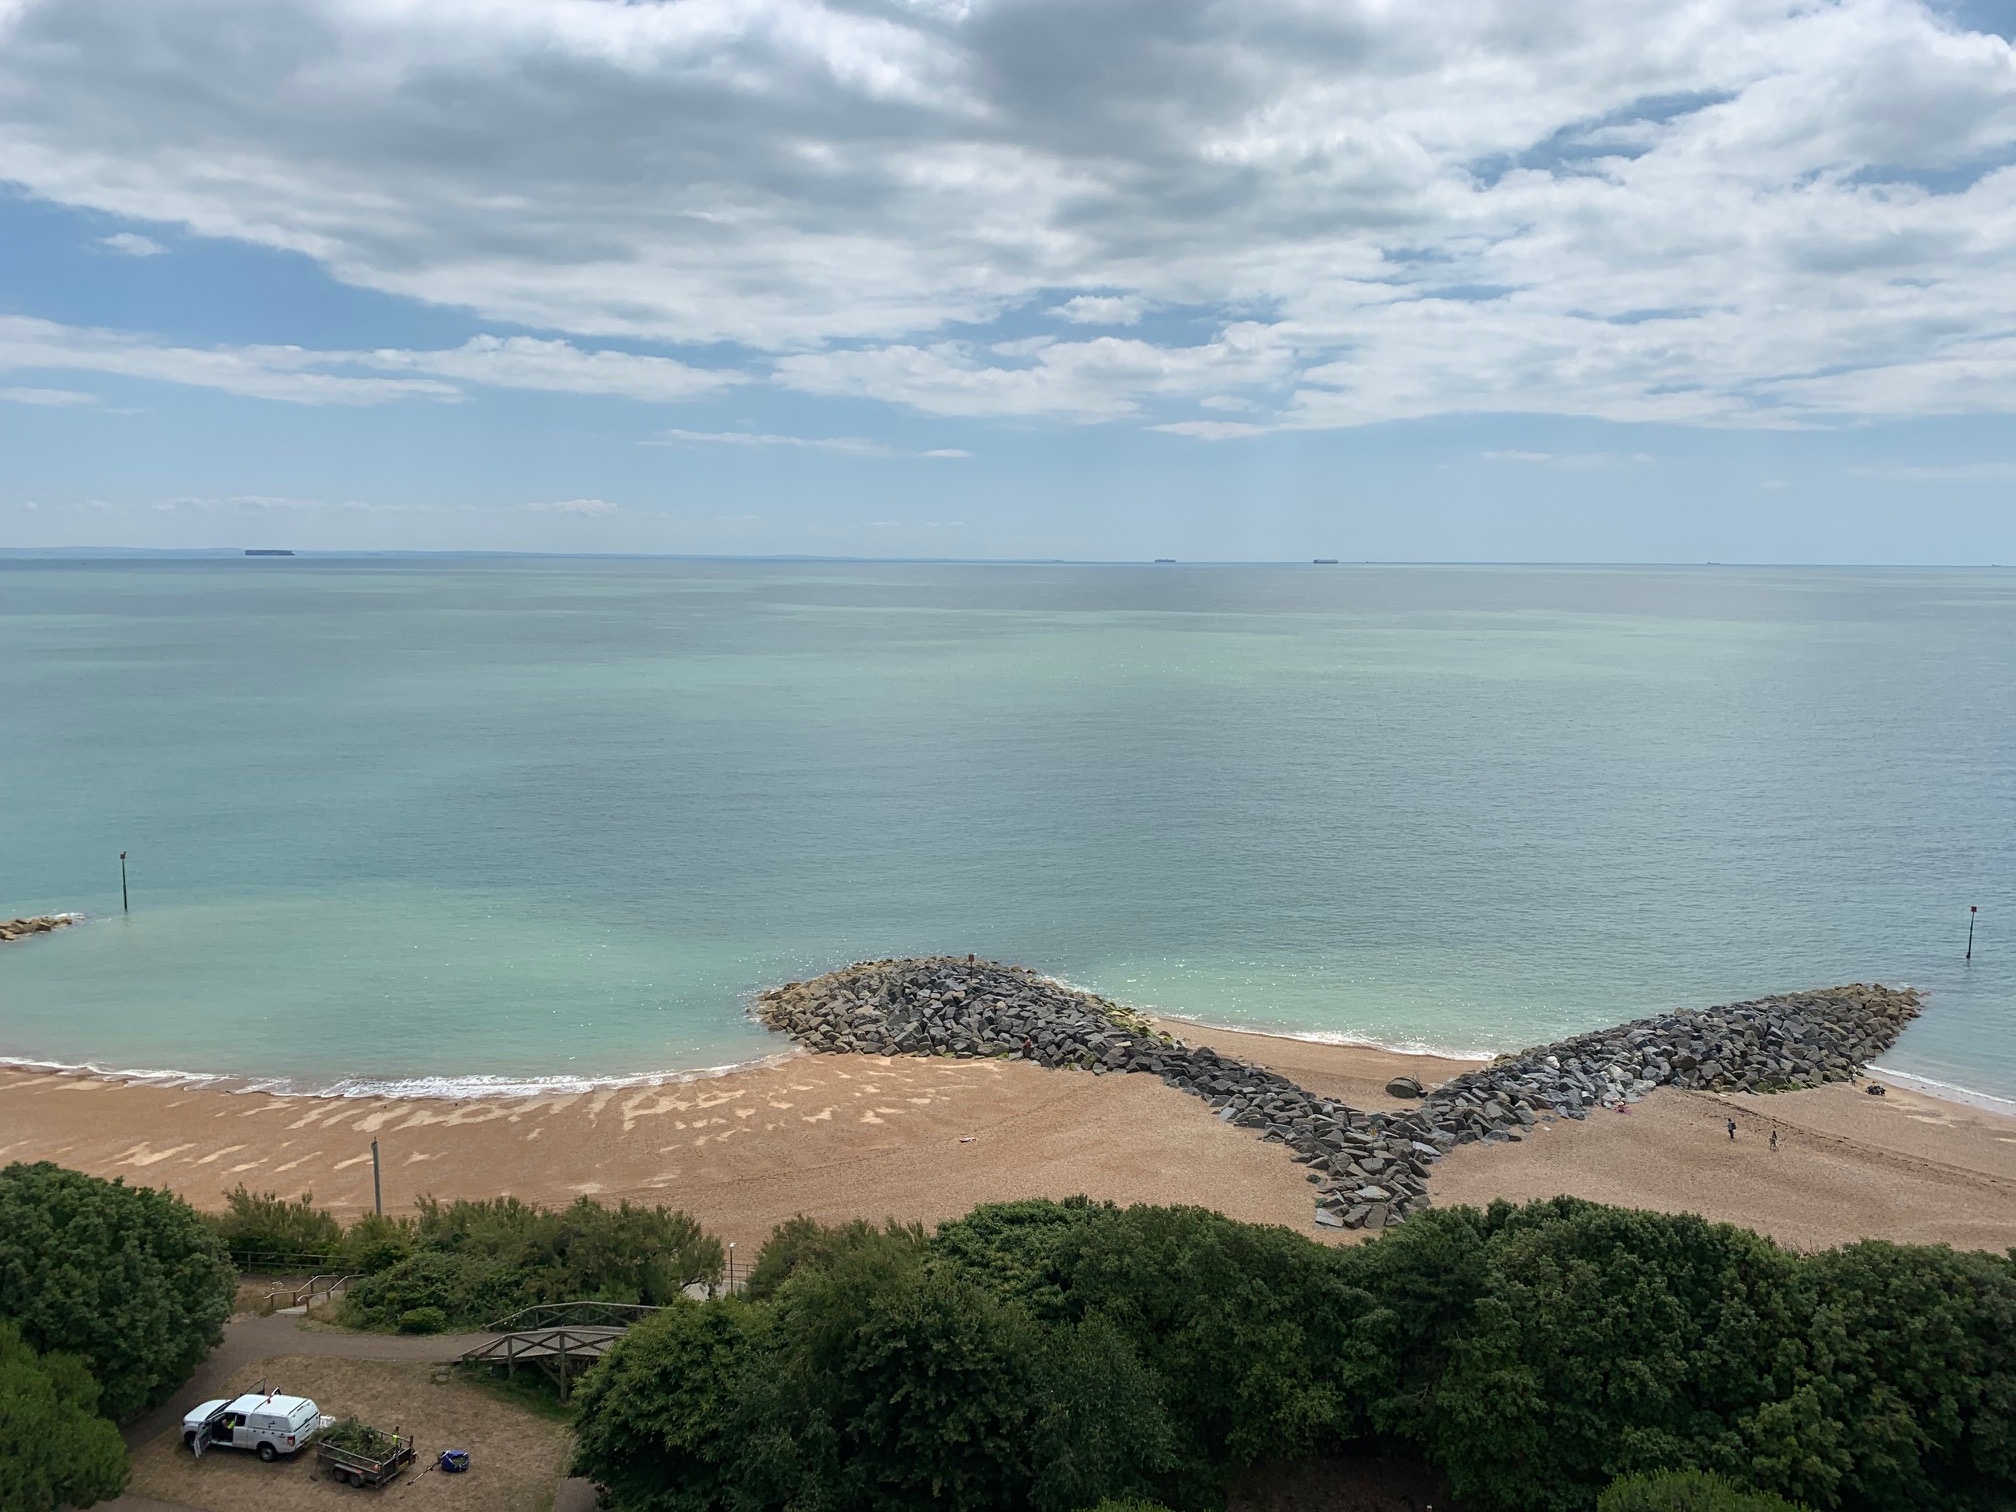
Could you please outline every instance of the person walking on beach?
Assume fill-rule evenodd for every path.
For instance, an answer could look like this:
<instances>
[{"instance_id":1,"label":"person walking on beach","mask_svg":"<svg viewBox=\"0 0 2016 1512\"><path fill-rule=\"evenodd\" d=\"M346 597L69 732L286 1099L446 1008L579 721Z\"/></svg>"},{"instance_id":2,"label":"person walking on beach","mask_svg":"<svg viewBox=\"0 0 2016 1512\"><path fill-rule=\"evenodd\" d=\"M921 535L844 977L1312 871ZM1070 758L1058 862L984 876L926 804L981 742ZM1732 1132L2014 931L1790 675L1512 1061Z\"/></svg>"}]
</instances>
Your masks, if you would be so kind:
<instances>
[{"instance_id":1,"label":"person walking on beach","mask_svg":"<svg viewBox=\"0 0 2016 1512\"><path fill-rule=\"evenodd\" d=\"M1772 1152L1776 1152L1779 1147L1779 1137L1778 1132L1775 1128L1770 1132L1769 1147Z\"/></svg>"},{"instance_id":2,"label":"person walking on beach","mask_svg":"<svg viewBox=\"0 0 2016 1512\"><path fill-rule=\"evenodd\" d=\"M1726 1123L1728 1139L1732 1142L1736 1140L1737 1126L1736 1121L1732 1118L1727 1118Z\"/></svg>"}]
</instances>

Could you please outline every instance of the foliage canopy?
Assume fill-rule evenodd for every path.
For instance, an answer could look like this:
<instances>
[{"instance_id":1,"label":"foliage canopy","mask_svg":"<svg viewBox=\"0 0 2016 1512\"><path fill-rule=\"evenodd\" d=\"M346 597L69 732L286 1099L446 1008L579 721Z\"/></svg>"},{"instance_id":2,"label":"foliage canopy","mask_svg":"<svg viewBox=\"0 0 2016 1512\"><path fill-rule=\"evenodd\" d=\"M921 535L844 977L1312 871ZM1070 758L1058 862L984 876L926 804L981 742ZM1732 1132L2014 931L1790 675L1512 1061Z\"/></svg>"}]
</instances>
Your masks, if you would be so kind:
<instances>
[{"instance_id":1,"label":"foliage canopy","mask_svg":"<svg viewBox=\"0 0 2016 1512\"><path fill-rule=\"evenodd\" d=\"M426 1318L411 1327L478 1327L534 1303L582 1300L661 1304L679 1295L685 1285L718 1277L723 1263L722 1245L682 1211L620 1203L610 1208L585 1197L554 1211L507 1197L493 1200L444 1202L421 1198L416 1217L397 1228L383 1220L359 1221L343 1241L361 1261L367 1253L384 1263L347 1291L343 1315L352 1325L391 1329L416 1312Z\"/></svg>"},{"instance_id":2,"label":"foliage canopy","mask_svg":"<svg viewBox=\"0 0 2016 1512\"><path fill-rule=\"evenodd\" d=\"M0 1320L0 1512L53 1512L58 1506L87 1507L121 1494L130 1470L117 1427L94 1412L100 1389L77 1357L61 1354L40 1355L23 1341L19 1328Z\"/></svg>"},{"instance_id":3,"label":"foliage canopy","mask_svg":"<svg viewBox=\"0 0 2016 1512\"><path fill-rule=\"evenodd\" d=\"M58 1351L77 1354L99 1385L102 1410L123 1419L158 1401L182 1383L220 1338L234 1298L235 1277L211 1228L182 1200L160 1190L129 1187L43 1162L0 1168L0 1319L12 1319L26 1343L39 1352Z\"/></svg>"},{"instance_id":4,"label":"foliage canopy","mask_svg":"<svg viewBox=\"0 0 2016 1512\"><path fill-rule=\"evenodd\" d=\"M631 1332L579 1389L576 1469L604 1485L613 1512L878 1512L928 1501L958 1508L1072 1512L1108 1501L1220 1507L1229 1475L1262 1460L1394 1450L1428 1457L1465 1501L1487 1512L1592 1512L1707 1512L1989 1511L2011 1505L2016 1479L2016 1260L1875 1242L1805 1257L1726 1225L1567 1200L1428 1212L1374 1242L1343 1249L1192 1208L1118 1208L1077 1199L984 1206L926 1239L914 1230L792 1221L757 1260L749 1298L677 1306Z\"/></svg>"}]
</instances>

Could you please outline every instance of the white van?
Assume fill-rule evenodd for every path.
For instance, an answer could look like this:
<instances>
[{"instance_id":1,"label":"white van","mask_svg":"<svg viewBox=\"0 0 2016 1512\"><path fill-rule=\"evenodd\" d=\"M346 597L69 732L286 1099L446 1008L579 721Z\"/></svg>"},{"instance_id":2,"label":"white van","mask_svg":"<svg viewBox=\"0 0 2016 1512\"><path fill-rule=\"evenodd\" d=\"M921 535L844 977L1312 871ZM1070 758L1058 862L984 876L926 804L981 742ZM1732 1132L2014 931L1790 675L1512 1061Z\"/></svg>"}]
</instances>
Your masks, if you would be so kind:
<instances>
[{"instance_id":1,"label":"white van","mask_svg":"<svg viewBox=\"0 0 2016 1512\"><path fill-rule=\"evenodd\" d=\"M318 1429L334 1419L325 1418L312 1399L273 1393L249 1393L236 1398L208 1401L184 1416L183 1441L199 1458L207 1447L218 1446L252 1450L265 1462L298 1452Z\"/></svg>"}]
</instances>

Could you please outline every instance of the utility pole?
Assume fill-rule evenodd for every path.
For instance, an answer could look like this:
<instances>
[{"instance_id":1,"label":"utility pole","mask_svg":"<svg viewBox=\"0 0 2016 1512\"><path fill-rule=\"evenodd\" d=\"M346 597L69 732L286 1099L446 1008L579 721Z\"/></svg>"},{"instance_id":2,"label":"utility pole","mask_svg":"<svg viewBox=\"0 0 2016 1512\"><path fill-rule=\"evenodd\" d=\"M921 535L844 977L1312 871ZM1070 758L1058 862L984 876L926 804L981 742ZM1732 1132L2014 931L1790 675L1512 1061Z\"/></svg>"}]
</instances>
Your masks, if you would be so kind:
<instances>
[{"instance_id":1,"label":"utility pole","mask_svg":"<svg viewBox=\"0 0 2016 1512\"><path fill-rule=\"evenodd\" d=\"M1965 959L1970 963L1974 938L1975 919L1978 912L1978 906L1970 905L1968 936Z\"/></svg>"},{"instance_id":2,"label":"utility pole","mask_svg":"<svg viewBox=\"0 0 2016 1512\"><path fill-rule=\"evenodd\" d=\"M373 1172L374 1210L377 1216L382 1217L383 1213L379 1147L378 1141L374 1138L371 1143L371 1148Z\"/></svg>"},{"instance_id":3,"label":"utility pole","mask_svg":"<svg viewBox=\"0 0 2016 1512\"><path fill-rule=\"evenodd\" d=\"M122 891L122 913L130 913L130 904L128 892L127 873L127 852L121 851L120 856Z\"/></svg>"}]
</instances>

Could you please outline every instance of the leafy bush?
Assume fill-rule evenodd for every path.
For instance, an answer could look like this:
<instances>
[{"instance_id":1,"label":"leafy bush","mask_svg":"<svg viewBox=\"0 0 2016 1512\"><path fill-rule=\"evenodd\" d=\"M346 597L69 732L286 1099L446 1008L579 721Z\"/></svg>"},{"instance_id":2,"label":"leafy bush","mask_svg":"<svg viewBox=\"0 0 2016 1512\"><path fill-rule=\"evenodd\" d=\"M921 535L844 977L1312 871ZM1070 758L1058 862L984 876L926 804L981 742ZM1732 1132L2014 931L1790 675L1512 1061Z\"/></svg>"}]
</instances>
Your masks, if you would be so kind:
<instances>
[{"instance_id":1,"label":"leafy bush","mask_svg":"<svg viewBox=\"0 0 2016 1512\"><path fill-rule=\"evenodd\" d=\"M94 1412L100 1389L78 1358L63 1354L37 1355L14 1324L0 1321L0 1508L8 1512L52 1512L59 1506L88 1507L122 1493L130 1471L117 1427Z\"/></svg>"},{"instance_id":2,"label":"leafy bush","mask_svg":"<svg viewBox=\"0 0 2016 1512\"><path fill-rule=\"evenodd\" d=\"M226 1211L205 1218L218 1234L234 1263L242 1269L320 1268L332 1261L344 1236L342 1226L330 1212L313 1207L312 1193L286 1200L273 1193L255 1194L242 1185L225 1195Z\"/></svg>"},{"instance_id":3,"label":"leafy bush","mask_svg":"<svg viewBox=\"0 0 2016 1512\"><path fill-rule=\"evenodd\" d=\"M100 1387L102 1409L115 1418L127 1417L164 1398L186 1379L221 1337L237 1284L214 1232L187 1203L165 1192L106 1181L44 1162L0 1168L0 1319L14 1319L25 1342L40 1353L56 1350L78 1354Z\"/></svg>"},{"instance_id":4,"label":"leafy bush","mask_svg":"<svg viewBox=\"0 0 2016 1512\"><path fill-rule=\"evenodd\" d=\"M413 1219L369 1213L360 1216L345 1230L332 1258L335 1267L349 1274L370 1275L389 1269L414 1252L418 1241L417 1225Z\"/></svg>"},{"instance_id":5,"label":"leafy bush","mask_svg":"<svg viewBox=\"0 0 2016 1512\"><path fill-rule=\"evenodd\" d=\"M400 1314L398 1321L399 1332L409 1334L432 1334L444 1331L447 1326L447 1314L441 1307L423 1306L409 1309Z\"/></svg>"},{"instance_id":6,"label":"leafy bush","mask_svg":"<svg viewBox=\"0 0 2016 1512\"><path fill-rule=\"evenodd\" d=\"M403 1257L349 1288L342 1308L345 1321L360 1327L392 1328L411 1310L440 1309L447 1327L480 1327L534 1303L584 1300L662 1304L679 1295L685 1284L718 1278L723 1262L722 1246L686 1214L663 1207L603 1206L585 1197L563 1209L547 1210L512 1198L444 1203L423 1197L417 1217L402 1229L379 1219L358 1248L386 1258L406 1250Z\"/></svg>"},{"instance_id":7,"label":"leafy bush","mask_svg":"<svg viewBox=\"0 0 2016 1512\"><path fill-rule=\"evenodd\" d=\"M927 1238L921 1224L902 1225L891 1219L881 1232L862 1219L831 1227L801 1215L778 1226L760 1250L742 1292L750 1300L770 1300L788 1277L802 1266L829 1268L841 1253L875 1243L879 1236L921 1247Z\"/></svg>"},{"instance_id":8,"label":"leafy bush","mask_svg":"<svg viewBox=\"0 0 2016 1512\"><path fill-rule=\"evenodd\" d=\"M392 1329L411 1311L439 1312L445 1325L481 1327L520 1306L518 1278L508 1265L478 1256L422 1250L382 1272L351 1283L342 1302L342 1320L356 1327Z\"/></svg>"},{"instance_id":9,"label":"leafy bush","mask_svg":"<svg viewBox=\"0 0 2016 1512\"><path fill-rule=\"evenodd\" d=\"M1708 1472L1690 1471L1619 1479L1597 1499L1596 1512L1804 1512L1803 1508L1773 1494L1745 1491L1722 1477Z\"/></svg>"}]
</instances>

